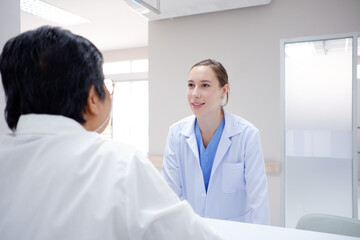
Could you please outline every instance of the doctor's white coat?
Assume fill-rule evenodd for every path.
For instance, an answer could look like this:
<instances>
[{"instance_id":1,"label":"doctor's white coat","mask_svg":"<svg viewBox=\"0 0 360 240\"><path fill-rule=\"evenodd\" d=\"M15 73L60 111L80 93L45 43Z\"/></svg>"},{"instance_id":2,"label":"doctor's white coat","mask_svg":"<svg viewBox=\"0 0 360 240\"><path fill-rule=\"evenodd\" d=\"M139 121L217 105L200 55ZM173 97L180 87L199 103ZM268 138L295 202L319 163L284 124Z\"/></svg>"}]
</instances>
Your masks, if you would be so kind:
<instances>
[{"instance_id":1,"label":"doctor's white coat","mask_svg":"<svg viewBox=\"0 0 360 240\"><path fill-rule=\"evenodd\" d=\"M176 123L170 127L165 150L162 175L166 181L179 197L188 201L195 211L201 216L205 217L251 223L266 224L270 223L267 181L260 139L259 132L252 124L245 120L228 112L224 108L225 125L214 160L207 192L205 190L202 172L200 165L199 156L196 138L194 130L195 116L188 117Z\"/></svg>"},{"instance_id":2,"label":"doctor's white coat","mask_svg":"<svg viewBox=\"0 0 360 240\"><path fill-rule=\"evenodd\" d=\"M79 240L152 239L218 239L218 235L197 216L186 202L181 202L178 198L162 179L159 173L145 156L127 146L103 139L96 133L87 131L78 123L71 119L59 116L33 114L21 116L15 134L0 137L0 240L32 239L57 240L74 239Z\"/></svg>"}]
</instances>

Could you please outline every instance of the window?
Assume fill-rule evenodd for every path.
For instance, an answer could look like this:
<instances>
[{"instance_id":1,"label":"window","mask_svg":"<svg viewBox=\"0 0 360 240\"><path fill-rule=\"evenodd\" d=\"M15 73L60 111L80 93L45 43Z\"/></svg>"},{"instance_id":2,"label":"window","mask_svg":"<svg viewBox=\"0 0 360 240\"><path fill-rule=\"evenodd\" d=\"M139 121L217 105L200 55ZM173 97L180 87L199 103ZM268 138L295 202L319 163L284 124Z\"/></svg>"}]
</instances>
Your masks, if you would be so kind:
<instances>
[{"instance_id":1,"label":"window","mask_svg":"<svg viewBox=\"0 0 360 240\"><path fill-rule=\"evenodd\" d=\"M139 60L116 62L108 63L104 64L104 72L106 77L111 77L115 83L114 93L112 99L112 118L109 124L103 134L104 137L128 144L133 146L145 154L148 153L149 140L148 133L149 114L148 93L148 84L147 75L139 75L139 73L147 73L148 69L148 59L141 59Z\"/></svg>"},{"instance_id":2,"label":"window","mask_svg":"<svg viewBox=\"0 0 360 240\"><path fill-rule=\"evenodd\" d=\"M149 120L148 101L148 82L147 80L140 81L124 81L116 83L113 98L112 136L112 139L126 143L134 146L144 153L148 154L148 124Z\"/></svg>"}]
</instances>

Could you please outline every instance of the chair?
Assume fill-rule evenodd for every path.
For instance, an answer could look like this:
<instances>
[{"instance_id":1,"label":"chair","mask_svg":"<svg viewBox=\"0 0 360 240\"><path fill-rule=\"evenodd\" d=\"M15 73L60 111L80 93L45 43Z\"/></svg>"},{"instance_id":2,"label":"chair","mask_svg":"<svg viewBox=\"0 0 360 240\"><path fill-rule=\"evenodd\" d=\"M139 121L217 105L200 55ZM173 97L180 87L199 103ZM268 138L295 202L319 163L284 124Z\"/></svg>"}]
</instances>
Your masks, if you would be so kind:
<instances>
[{"instance_id":1,"label":"chair","mask_svg":"<svg viewBox=\"0 0 360 240\"><path fill-rule=\"evenodd\" d=\"M297 224L296 228L299 229L313 231L350 236L360 237L360 220L357 219L338 216L323 214L307 214L300 218Z\"/></svg>"}]
</instances>

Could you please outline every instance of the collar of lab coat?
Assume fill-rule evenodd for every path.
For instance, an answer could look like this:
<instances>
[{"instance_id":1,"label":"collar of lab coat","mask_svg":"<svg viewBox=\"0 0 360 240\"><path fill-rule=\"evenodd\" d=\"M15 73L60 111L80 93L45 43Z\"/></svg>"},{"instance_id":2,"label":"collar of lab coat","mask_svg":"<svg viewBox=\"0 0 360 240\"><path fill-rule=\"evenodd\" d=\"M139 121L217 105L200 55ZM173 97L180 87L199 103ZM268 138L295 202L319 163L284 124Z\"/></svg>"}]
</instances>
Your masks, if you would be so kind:
<instances>
[{"instance_id":1,"label":"collar of lab coat","mask_svg":"<svg viewBox=\"0 0 360 240\"><path fill-rule=\"evenodd\" d=\"M217 150L214 160L210 178L214 173L222 160L225 154L231 145L231 137L241 133L242 127L240 123L239 124L239 119L223 108L224 115L225 119L225 124L223 132ZM194 127L195 123L195 116L191 116L186 119L186 123L182 129L180 133L187 137L186 141L196 158L199 162L199 156L196 139Z\"/></svg>"},{"instance_id":2,"label":"collar of lab coat","mask_svg":"<svg viewBox=\"0 0 360 240\"><path fill-rule=\"evenodd\" d=\"M240 133L242 128L240 126L236 120L232 115L232 114L225 109L223 108L224 115L225 119L225 124L222 136L229 138ZM181 133L185 136L190 137L195 135L194 126L195 128L195 119L196 117L194 115L189 117L186 125L182 128Z\"/></svg>"},{"instance_id":3,"label":"collar of lab coat","mask_svg":"<svg viewBox=\"0 0 360 240\"><path fill-rule=\"evenodd\" d=\"M21 115L18 122L15 134L17 135L32 134L54 134L70 132L83 132L87 130L84 127L74 120L63 116L58 115L36 114L27 114L25 115Z\"/></svg>"}]
</instances>

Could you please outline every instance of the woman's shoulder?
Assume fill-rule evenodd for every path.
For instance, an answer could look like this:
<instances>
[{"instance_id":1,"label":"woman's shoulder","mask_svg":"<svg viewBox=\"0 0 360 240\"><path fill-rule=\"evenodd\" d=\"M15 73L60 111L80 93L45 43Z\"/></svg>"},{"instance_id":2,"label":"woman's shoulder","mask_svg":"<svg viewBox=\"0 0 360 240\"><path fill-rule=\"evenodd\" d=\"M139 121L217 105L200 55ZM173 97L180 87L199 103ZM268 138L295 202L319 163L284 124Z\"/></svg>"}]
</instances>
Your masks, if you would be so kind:
<instances>
[{"instance_id":1,"label":"woman's shoulder","mask_svg":"<svg viewBox=\"0 0 360 240\"><path fill-rule=\"evenodd\" d=\"M257 127L252 123L246 119L235 114L231 113L227 111L223 111L225 112L225 121L230 123L233 127L236 126L240 127L243 130L247 129L248 130L257 132L258 131L259 131Z\"/></svg>"},{"instance_id":2,"label":"woman's shoulder","mask_svg":"<svg viewBox=\"0 0 360 240\"><path fill-rule=\"evenodd\" d=\"M194 124L195 118L195 116L193 115L189 115L191 116L188 116L174 123L169 127L172 129L177 128L181 128L190 124Z\"/></svg>"},{"instance_id":3,"label":"woman's shoulder","mask_svg":"<svg viewBox=\"0 0 360 240\"><path fill-rule=\"evenodd\" d=\"M169 132L172 133L170 134L175 136L179 135L183 135L188 136L192 134L194 127L195 120L195 116L193 115L181 119L181 120L176 122L169 127Z\"/></svg>"}]
</instances>

